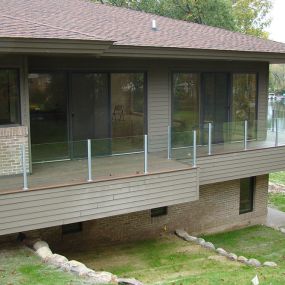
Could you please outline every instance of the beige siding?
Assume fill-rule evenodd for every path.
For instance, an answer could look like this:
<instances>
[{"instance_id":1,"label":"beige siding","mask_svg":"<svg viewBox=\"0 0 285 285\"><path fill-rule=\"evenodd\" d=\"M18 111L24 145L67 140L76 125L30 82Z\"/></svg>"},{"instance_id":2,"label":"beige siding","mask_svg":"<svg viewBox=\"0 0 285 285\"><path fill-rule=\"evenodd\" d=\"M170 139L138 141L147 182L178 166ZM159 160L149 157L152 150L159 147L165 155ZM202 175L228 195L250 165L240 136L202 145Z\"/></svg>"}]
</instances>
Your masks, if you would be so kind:
<instances>
[{"instance_id":1,"label":"beige siding","mask_svg":"<svg viewBox=\"0 0 285 285\"><path fill-rule=\"evenodd\" d=\"M199 189L197 173L197 168L178 171L109 181L73 186L35 191L29 191L4 195L0 196L0 235L52 226L81 221L89 220L144 210L150 209L156 207L171 205L198 200L199 194Z\"/></svg>"},{"instance_id":2,"label":"beige siding","mask_svg":"<svg viewBox=\"0 0 285 285\"><path fill-rule=\"evenodd\" d=\"M197 164L200 170L199 176L200 176L199 180L201 185L237 179L241 178L266 174L277 171L284 170L285 166L284 158L285 156L285 147L280 147L276 148L271 148L235 153L203 157L198 159Z\"/></svg>"}]
</instances>

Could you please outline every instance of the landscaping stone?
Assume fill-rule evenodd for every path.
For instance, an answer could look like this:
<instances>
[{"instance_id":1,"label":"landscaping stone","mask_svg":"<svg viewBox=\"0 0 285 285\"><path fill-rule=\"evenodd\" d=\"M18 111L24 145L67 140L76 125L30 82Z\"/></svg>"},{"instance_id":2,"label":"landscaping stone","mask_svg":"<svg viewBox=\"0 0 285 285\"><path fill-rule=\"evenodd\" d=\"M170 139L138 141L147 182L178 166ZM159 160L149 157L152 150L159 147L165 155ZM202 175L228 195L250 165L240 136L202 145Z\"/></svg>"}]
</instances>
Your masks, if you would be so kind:
<instances>
[{"instance_id":1,"label":"landscaping stone","mask_svg":"<svg viewBox=\"0 0 285 285\"><path fill-rule=\"evenodd\" d=\"M285 228L281 228L283 227L279 228L280 232L285 234Z\"/></svg>"},{"instance_id":2,"label":"landscaping stone","mask_svg":"<svg viewBox=\"0 0 285 285\"><path fill-rule=\"evenodd\" d=\"M118 283L124 285L124 284L129 285L143 285L143 283L135 279L122 278L118 278Z\"/></svg>"},{"instance_id":3,"label":"landscaping stone","mask_svg":"<svg viewBox=\"0 0 285 285\"><path fill-rule=\"evenodd\" d=\"M178 236L187 241L191 241L195 242L197 239L196 237L189 235L186 231L179 229L178 228L175 232L177 235Z\"/></svg>"},{"instance_id":4,"label":"landscaping stone","mask_svg":"<svg viewBox=\"0 0 285 285\"><path fill-rule=\"evenodd\" d=\"M240 263L245 263L249 260L247 258L243 256L239 256L237 259L237 261L242 262Z\"/></svg>"},{"instance_id":5,"label":"landscaping stone","mask_svg":"<svg viewBox=\"0 0 285 285\"><path fill-rule=\"evenodd\" d=\"M227 256L228 253L222 248L218 248L217 250L216 248L216 252L221 255L223 256Z\"/></svg>"},{"instance_id":6,"label":"landscaping stone","mask_svg":"<svg viewBox=\"0 0 285 285\"><path fill-rule=\"evenodd\" d=\"M36 241L33 245L34 250L36 251L41 248L44 247L50 248L49 247L49 246L47 242L40 240L38 241Z\"/></svg>"},{"instance_id":7,"label":"landscaping stone","mask_svg":"<svg viewBox=\"0 0 285 285\"><path fill-rule=\"evenodd\" d=\"M42 259L44 260L52 256L53 254L50 249L49 247L41 247L36 250L36 254Z\"/></svg>"},{"instance_id":8,"label":"landscaping stone","mask_svg":"<svg viewBox=\"0 0 285 285\"><path fill-rule=\"evenodd\" d=\"M215 245L214 247L213 243L209 242L205 242L205 244L204 242L202 246L206 248L211 250L215 250Z\"/></svg>"},{"instance_id":9,"label":"landscaping stone","mask_svg":"<svg viewBox=\"0 0 285 285\"><path fill-rule=\"evenodd\" d=\"M83 275L87 274L88 268L82 263L75 260L72 260L67 263L70 265L70 271L75 273L79 275L79 276L83 276Z\"/></svg>"},{"instance_id":10,"label":"landscaping stone","mask_svg":"<svg viewBox=\"0 0 285 285\"><path fill-rule=\"evenodd\" d=\"M277 267L277 264L274 262L267 261L263 263L263 266L272 267Z\"/></svg>"},{"instance_id":11,"label":"landscaping stone","mask_svg":"<svg viewBox=\"0 0 285 285\"><path fill-rule=\"evenodd\" d=\"M233 261L237 261L238 258L236 254L232 253L228 253L230 254L227 254L227 258Z\"/></svg>"},{"instance_id":12,"label":"landscaping stone","mask_svg":"<svg viewBox=\"0 0 285 285\"><path fill-rule=\"evenodd\" d=\"M118 284L118 280L117 276L114 275L108 272L94 272L89 280L90 282L91 280L92 284L110 284L108 283L114 284Z\"/></svg>"},{"instance_id":13,"label":"landscaping stone","mask_svg":"<svg viewBox=\"0 0 285 285\"><path fill-rule=\"evenodd\" d=\"M57 267L62 267L62 265L68 262L68 259L64 256L58 254L54 254L50 256L44 260L46 262Z\"/></svg>"},{"instance_id":14,"label":"landscaping stone","mask_svg":"<svg viewBox=\"0 0 285 285\"><path fill-rule=\"evenodd\" d=\"M260 267L261 265L261 263L256 259L252 258L250 259L245 263L248 265L256 267Z\"/></svg>"},{"instance_id":15,"label":"landscaping stone","mask_svg":"<svg viewBox=\"0 0 285 285\"><path fill-rule=\"evenodd\" d=\"M195 241L200 245L203 246L204 243L205 245L205 240L203 238L199 238Z\"/></svg>"}]
</instances>

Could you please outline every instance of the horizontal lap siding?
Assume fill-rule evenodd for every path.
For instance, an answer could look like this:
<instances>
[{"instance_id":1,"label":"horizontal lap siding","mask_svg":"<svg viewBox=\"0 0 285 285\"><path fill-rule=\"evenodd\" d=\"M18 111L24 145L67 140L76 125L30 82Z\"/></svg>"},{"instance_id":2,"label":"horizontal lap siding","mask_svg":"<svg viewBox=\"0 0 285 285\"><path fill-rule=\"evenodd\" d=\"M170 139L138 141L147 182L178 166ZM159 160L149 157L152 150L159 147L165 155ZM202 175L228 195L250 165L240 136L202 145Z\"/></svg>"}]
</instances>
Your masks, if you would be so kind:
<instances>
[{"instance_id":1,"label":"horizontal lap siding","mask_svg":"<svg viewBox=\"0 0 285 285\"><path fill-rule=\"evenodd\" d=\"M70 223L89 220L111 216L150 209L156 207L171 205L198 200L199 196L199 189L197 173L197 169L189 169L180 171L117 180L100 182L76 186L17 193L0 196L0 235Z\"/></svg>"},{"instance_id":2,"label":"horizontal lap siding","mask_svg":"<svg viewBox=\"0 0 285 285\"><path fill-rule=\"evenodd\" d=\"M241 178L266 174L277 171L284 170L285 168L285 147L280 147L276 148L272 148L250 151L220 155L198 158L197 165L200 169L199 176L200 176L199 180L201 185L237 179Z\"/></svg>"}]
</instances>

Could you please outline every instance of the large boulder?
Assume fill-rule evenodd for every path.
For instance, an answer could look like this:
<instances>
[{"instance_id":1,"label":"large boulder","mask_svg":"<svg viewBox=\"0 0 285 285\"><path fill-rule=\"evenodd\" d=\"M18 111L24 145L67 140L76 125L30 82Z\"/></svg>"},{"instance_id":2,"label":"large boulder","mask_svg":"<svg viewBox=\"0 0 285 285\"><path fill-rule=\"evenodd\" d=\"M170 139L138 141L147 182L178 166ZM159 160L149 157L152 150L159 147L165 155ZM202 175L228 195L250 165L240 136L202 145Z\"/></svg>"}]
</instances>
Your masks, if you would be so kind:
<instances>
[{"instance_id":1,"label":"large boulder","mask_svg":"<svg viewBox=\"0 0 285 285\"><path fill-rule=\"evenodd\" d=\"M259 261L256 259L253 258L249 259L246 263L247 265L255 267L260 267L261 265L260 261Z\"/></svg>"},{"instance_id":2,"label":"large boulder","mask_svg":"<svg viewBox=\"0 0 285 285\"><path fill-rule=\"evenodd\" d=\"M239 256L237 260L238 261L242 263L245 263L249 260L247 258L243 256Z\"/></svg>"},{"instance_id":3,"label":"large boulder","mask_svg":"<svg viewBox=\"0 0 285 285\"><path fill-rule=\"evenodd\" d=\"M68 259L64 256L58 254L54 254L45 259L45 263L46 262L57 267L61 267L66 263L68 262Z\"/></svg>"},{"instance_id":4,"label":"large boulder","mask_svg":"<svg viewBox=\"0 0 285 285\"><path fill-rule=\"evenodd\" d=\"M191 241L195 242L197 239L196 237L189 235L186 231L179 229L178 228L175 232L177 236L178 236L187 241Z\"/></svg>"},{"instance_id":5,"label":"large boulder","mask_svg":"<svg viewBox=\"0 0 285 285\"><path fill-rule=\"evenodd\" d=\"M38 241L36 241L33 245L34 250L36 251L41 248L44 247L50 248L49 247L49 246L47 242L40 240Z\"/></svg>"},{"instance_id":6,"label":"large boulder","mask_svg":"<svg viewBox=\"0 0 285 285\"><path fill-rule=\"evenodd\" d=\"M238 258L236 254L232 253L228 253L230 254L227 254L227 258L233 261L237 261Z\"/></svg>"},{"instance_id":7,"label":"large boulder","mask_svg":"<svg viewBox=\"0 0 285 285\"><path fill-rule=\"evenodd\" d=\"M203 246L205 244L205 240L202 238L198 238L196 242L200 245Z\"/></svg>"},{"instance_id":8,"label":"large boulder","mask_svg":"<svg viewBox=\"0 0 285 285\"><path fill-rule=\"evenodd\" d=\"M53 254L49 247L41 247L36 250L36 254L42 259L44 260L50 258Z\"/></svg>"},{"instance_id":9,"label":"large boulder","mask_svg":"<svg viewBox=\"0 0 285 285\"><path fill-rule=\"evenodd\" d=\"M108 272L95 272L90 276L89 281L93 282L91 283L93 284L118 284L118 280L117 276L114 275Z\"/></svg>"},{"instance_id":10,"label":"large boulder","mask_svg":"<svg viewBox=\"0 0 285 285\"><path fill-rule=\"evenodd\" d=\"M216 251L219 255L226 256L229 254L222 248L217 248Z\"/></svg>"},{"instance_id":11,"label":"large boulder","mask_svg":"<svg viewBox=\"0 0 285 285\"><path fill-rule=\"evenodd\" d=\"M263 263L263 266L270 267L277 267L277 264L274 262L267 261Z\"/></svg>"},{"instance_id":12,"label":"large boulder","mask_svg":"<svg viewBox=\"0 0 285 285\"><path fill-rule=\"evenodd\" d=\"M72 260L66 263L70 264L69 265L69 271L70 271L80 276L86 275L88 273L89 269L82 263L75 260Z\"/></svg>"},{"instance_id":13,"label":"large boulder","mask_svg":"<svg viewBox=\"0 0 285 285\"><path fill-rule=\"evenodd\" d=\"M202 244L202 246L210 250L215 250L215 245L214 247L213 243L209 242L206 242Z\"/></svg>"}]
</instances>

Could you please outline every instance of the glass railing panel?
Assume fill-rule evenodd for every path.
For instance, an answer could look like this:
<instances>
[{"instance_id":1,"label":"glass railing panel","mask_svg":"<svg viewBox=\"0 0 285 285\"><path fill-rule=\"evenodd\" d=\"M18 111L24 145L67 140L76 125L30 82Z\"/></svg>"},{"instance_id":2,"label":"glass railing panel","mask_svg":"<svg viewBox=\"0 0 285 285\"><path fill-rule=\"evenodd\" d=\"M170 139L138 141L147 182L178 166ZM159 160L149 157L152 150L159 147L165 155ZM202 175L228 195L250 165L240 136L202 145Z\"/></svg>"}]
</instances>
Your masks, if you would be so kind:
<instances>
[{"instance_id":1,"label":"glass railing panel","mask_svg":"<svg viewBox=\"0 0 285 285\"><path fill-rule=\"evenodd\" d=\"M277 138L275 133L275 136L276 145L280 146L284 146L285 144L285 118L283 117L279 118L277 118L275 124L275 132L277 131Z\"/></svg>"},{"instance_id":2,"label":"glass railing panel","mask_svg":"<svg viewBox=\"0 0 285 285\"><path fill-rule=\"evenodd\" d=\"M192 163L193 155L193 148L194 134L192 130L191 131L177 132L172 132L171 137L171 141L170 145L171 149L171 158L177 160L187 160L190 165ZM197 135L196 138L197 140Z\"/></svg>"}]
</instances>

